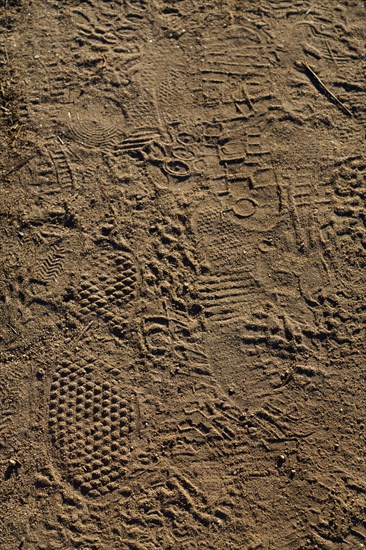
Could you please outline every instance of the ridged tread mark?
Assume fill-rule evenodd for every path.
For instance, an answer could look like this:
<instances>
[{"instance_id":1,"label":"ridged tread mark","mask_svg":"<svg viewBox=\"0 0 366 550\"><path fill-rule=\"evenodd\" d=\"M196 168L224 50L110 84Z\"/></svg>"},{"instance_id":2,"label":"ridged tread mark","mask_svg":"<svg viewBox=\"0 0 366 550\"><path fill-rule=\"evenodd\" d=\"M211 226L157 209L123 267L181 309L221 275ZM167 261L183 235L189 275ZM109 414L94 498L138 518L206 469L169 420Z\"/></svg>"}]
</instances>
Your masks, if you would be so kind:
<instances>
[{"instance_id":1,"label":"ridged tread mark","mask_svg":"<svg viewBox=\"0 0 366 550\"><path fill-rule=\"evenodd\" d=\"M35 159L30 161L26 168L32 175L32 180L31 185L40 187L42 194L53 195L60 193L68 192L74 187L74 179L72 169L66 153L60 146L54 137L50 137L45 140L43 145Z\"/></svg>"},{"instance_id":2,"label":"ridged tread mark","mask_svg":"<svg viewBox=\"0 0 366 550\"><path fill-rule=\"evenodd\" d=\"M63 268L63 263L66 253L63 241L50 245L50 252L44 260L36 270L33 278L37 281L44 283L47 285L52 283L52 282L56 281Z\"/></svg>"},{"instance_id":3,"label":"ridged tread mark","mask_svg":"<svg viewBox=\"0 0 366 550\"><path fill-rule=\"evenodd\" d=\"M274 98L270 73L271 64L268 55L267 58L262 44L263 38L258 30L247 25L245 34L237 33L238 27L234 26L225 31L223 36L203 36L203 63L201 68L202 78L202 92L204 104L219 108L223 104L232 103L237 106L239 119L243 114L247 117L252 117L259 111L263 111L272 105ZM217 87L218 81L226 85L224 94L218 94ZM240 77L245 83L238 87L237 81L233 82L233 77ZM262 51L262 54L258 56L258 51ZM237 48L239 42L242 46Z\"/></svg>"},{"instance_id":4,"label":"ridged tread mark","mask_svg":"<svg viewBox=\"0 0 366 550\"><path fill-rule=\"evenodd\" d=\"M136 43L137 36L142 32L145 16L145 11L142 5L137 6L129 5L126 3L115 2L111 4L104 3L103 7L93 2L89 2L81 11L78 7L73 9L73 15L77 29L77 39L86 43L89 47L91 51L100 52L110 52L113 59L113 54L121 53L121 43L123 50L123 46L127 41L131 44ZM121 61L123 64L123 55Z\"/></svg>"},{"instance_id":5,"label":"ridged tread mark","mask_svg":"<svg viewBox=\"0 0 366 550\"><path fill-rule=\"evenodd\" d=\"M234 270L233 272L225 274L207 275L200 277L197 286L200 299L206 316L212 320L224 320L227 316L239 314L242 307L250 302L258 291L258 284L249 271L241 270Z\"/></svg>"},{"instance_id":6,"label":"ridged tread mark","mask_svg":"<svg viewBox=\"0 0 366 550\"><path fill-rule=\"evenodd\" d=\"M307 13L307 9L311 10L311 2L308 0L303 1L298 0L293 2L286 0L265 0L261 5L264 15L278 19L286 19L292 16L297 16L301 13Z\"/></svg>"},{"instance_id":7,"label":"ridged tread mark","mask_svg":"<svg viewBox=\"0 0 366 550\"><path fill-rule=\"evenodd\" d=\"M155 141L160 139L160 132L158 128L149 127L145 128L137 128L133 130L117 145L115 149L117 154L131 151L140 151Z\"/></svg>"},{"instance_id":8,"label":"ridged tread mark","mask_svg":"<svg viewBox=\"0 0 366 550\"><path fill-rule=\"evenodd\" d=\"M136 507L129 507L129 517L125 517L126 528L127 532L131 526L151 529L152 534L158 529L163 529L172 536L172 543L185 540L187 535L187 522L189 525L190 541L193 533L198 537L207 527L230 521L235 514L234 504L228 498L222 503L218 498L214 505L209 504L206 494L199 486L193 476L183 469L166 465L164 470L155 469L154 473L147 473L147 483L137 497ZM149 512L142 517L137 511L143 505ZM127 507L131 501L128 495L122 501Z\"/></svg>"},{"instance_id":9,"label":"ridged tread mark","mask_svg":"<svg viewBox=\"0 0 366 550\"><path fill-rule=\"evenodd\" d=\"M221 452L226 452L223 450L227 445L231 446L237 439L237 431L232 425L233 418L237 419L236 411L231 411L221 407L221 402L206 403L203 405L198 401L183 409L185 417L183 421L178 423L178 428L181 434L189 444L197 444L217 442L221 442L222 446Z\"/></svg>"},{"instance_id":10,"label":"ridged tread mark","mask_svg":"<svg viewBox=\"0 0 366 550\"><path fill-rule=\"evenodd\" d=\"M69 190L74 187L74 182L73 173L68 159L66 154L62 148L58 145L55 139L50 138L46 141L45 146L51 160L51 161L55 168L57 181L58 182L60 193L64 190Z\"/></svg>"},{"instance_id":11,"label":"ridged tread mark","mask_svg":"<svg viewBox=\"0 0 366 550\"><path fill-rule=\"evenodd\" d=\"M296 179L294 183L289 184L287 188L288 194L288 201L290 217L293 225L296 238L296 243L300 252L304 253L309 251L314 246L316 238L314 232L314 221L313 212L315 207L314 202L314 197L316 196L316 192L308 181L298 181L298 176L293 175Z\"/></svg>"}]
</instances>

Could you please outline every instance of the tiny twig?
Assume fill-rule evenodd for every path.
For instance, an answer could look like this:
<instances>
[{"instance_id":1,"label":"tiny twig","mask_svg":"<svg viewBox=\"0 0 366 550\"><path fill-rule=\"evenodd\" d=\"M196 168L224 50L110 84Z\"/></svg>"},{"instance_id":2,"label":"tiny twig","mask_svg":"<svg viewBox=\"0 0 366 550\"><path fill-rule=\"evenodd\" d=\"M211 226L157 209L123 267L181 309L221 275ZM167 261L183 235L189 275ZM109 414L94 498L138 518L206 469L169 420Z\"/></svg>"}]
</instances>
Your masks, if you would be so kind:
<instances>
[{"instance_id":1,"label":"tiny twig","mask_svg":"<svg viewBox=\"0 0 366 550\"><path fill-rule=\"evenodd\" d=\"M317 89L323 93L329 100L333 102L337 105L339 109L349 116L353 117L353 113L333 94L326 86L317 75L306 62L300 62L300 64L305 70L307 74L311 81Z\"/></svg>"},{"instance_id":2,"label":"tiny twig","mask_svg":"<svg viewBox=\"0 0 366 550\"><path fill-rule=\"evenodd\" d=\"M92 320L80 333L74 342L74 345L76 345L81 339L85 334L91 327L94 323L96 321Z\"/></svg>"},{"instance_id":3,"label":"tiny twig","mask_svg":"<svg viewBox=\"0 0 366 550\"><path fill-rule=\"evenodd\" d=\"M10 324L6 322L6 324L17 336L18 334L18 333L14 327Z\"/></svg>"},{"instance_id":4,"label":"tiny twig","mask_svg":"<svg viewBox=\"0 0 366 550\"><path fill-rule=\"evenodd\" d=\"M324 39L324 41L326 45L328 52L333 62L336 64L336 61L330 46L328 40Z\"/></svg>"},{"instance_id":5,"label":"tiny twig","mask_svg":"<svg viewBox=\"0 0 366 550\"><path fill-rule=\"evenodd\" d=\"M247 89L245 85L243 85L242 89L246 100L251 110L255 111L256 110L254 106L248 93Z\"/></svg>"},{"instance_id":6,"label":"tiny twig","mask_svg":"<svg viewBox=\"0 0 366 550\"><path fill-rule=\"evenodd\" d=\"M19 135L23 128L23 125L19 125L18 129L17 130L16 134L12 142L12 146L14 146L17 139L18 139Z\"/></svg>"},{"instance_id":7,"label":"tiny twig","mask_svg":"<svg viewBox=\"0 0 366 550\"><path fill-rule=\"evenodd\" d=\"M36 157L36 154L34 154L21 162L14 167L9 170L4 174L3 173L3 177L6 177L22 168L23 167L34 158Z\"/></svg>"}]
</instances>

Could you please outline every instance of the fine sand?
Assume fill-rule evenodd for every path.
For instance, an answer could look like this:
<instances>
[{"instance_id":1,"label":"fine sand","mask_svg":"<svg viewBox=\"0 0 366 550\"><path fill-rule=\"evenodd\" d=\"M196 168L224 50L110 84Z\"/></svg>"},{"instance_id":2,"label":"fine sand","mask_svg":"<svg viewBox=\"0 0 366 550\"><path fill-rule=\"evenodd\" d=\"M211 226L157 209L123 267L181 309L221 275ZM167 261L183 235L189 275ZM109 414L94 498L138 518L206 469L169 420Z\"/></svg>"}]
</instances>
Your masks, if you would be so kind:
<instances>
[{"instance_id":1,"label":"fine sand","mask_svg":"<svg viewBox=\"0 0 366 550\"><path fill-rule=\"evenodd\" d=\"M2 0L0 10L0 211L1 251L0 288L0 550L317 550L366 548L365 378L366 180L365 135L366 111L366 9L364 1L277 0Z\"/></svg>"}]
</instances>

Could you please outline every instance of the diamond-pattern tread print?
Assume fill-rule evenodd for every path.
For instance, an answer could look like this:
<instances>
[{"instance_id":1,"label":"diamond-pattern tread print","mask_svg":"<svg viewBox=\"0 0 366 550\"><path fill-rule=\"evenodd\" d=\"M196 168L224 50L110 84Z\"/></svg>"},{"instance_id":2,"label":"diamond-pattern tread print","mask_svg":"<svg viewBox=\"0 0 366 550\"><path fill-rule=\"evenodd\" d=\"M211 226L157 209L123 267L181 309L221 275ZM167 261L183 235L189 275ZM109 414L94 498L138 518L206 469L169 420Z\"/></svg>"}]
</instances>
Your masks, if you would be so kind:
<instances>
[{"instance_id":1,"label":"diamond-pattern tread print","mask_svg":"<svg viewBox=\"0 0 366 550\"><path fill-rule=\"evenodd\" d=\"M131 253L122 247L112 248L110 243L101 243L98 255L94 260L93 265L96 269L96 274L83 273L78 295L77 307L79 308L79 317L95 315L103 319L108 325L111 332L117 336L121 336L126 326L129 314L134 303L137 291L137 270Z\"/></svg>"},{"instance_id":2,"label":"diamond-pattern tread print","mask_svg":"<svg viewBox=\"0 0 366 550\"><path fill-rule=\"evenodd\" d=\"M123 398L119 385L109 376L97 377L91 365L86 360L84 367L79 359L78 365L67 361L53 374L50 390L49 413L49 429L54 447L61 466L70 482L85 495L96 497L111 491L116 487L117 481L123 474L123 468L127 461L129 449L128 436L132 428L133 413L127 400Z\"/></svg>"}]
</instances>

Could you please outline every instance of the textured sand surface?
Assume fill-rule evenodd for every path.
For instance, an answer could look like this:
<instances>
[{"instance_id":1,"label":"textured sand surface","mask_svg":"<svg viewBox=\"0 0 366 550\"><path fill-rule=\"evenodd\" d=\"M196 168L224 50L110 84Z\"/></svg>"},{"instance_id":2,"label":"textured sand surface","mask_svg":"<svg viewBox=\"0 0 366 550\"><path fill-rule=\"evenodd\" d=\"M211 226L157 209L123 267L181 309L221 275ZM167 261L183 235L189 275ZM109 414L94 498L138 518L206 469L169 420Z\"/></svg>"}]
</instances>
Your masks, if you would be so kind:
<instances>
[{"instance_id":1,"label":"textured sand surface","mask_svg":"<svg viewBox=\"0 0 366 550\"><path fill-rule=\"evenodd\" d=\"M1 241L0 290L0 547L4 550L268 550L361 549L366 547L365 381L366 175L365 140L366 6L361 1L194 0L2 0L0 10L0 219Z\"/></svg>"}]
</instances>

